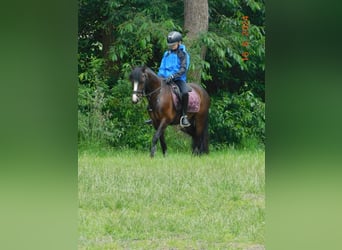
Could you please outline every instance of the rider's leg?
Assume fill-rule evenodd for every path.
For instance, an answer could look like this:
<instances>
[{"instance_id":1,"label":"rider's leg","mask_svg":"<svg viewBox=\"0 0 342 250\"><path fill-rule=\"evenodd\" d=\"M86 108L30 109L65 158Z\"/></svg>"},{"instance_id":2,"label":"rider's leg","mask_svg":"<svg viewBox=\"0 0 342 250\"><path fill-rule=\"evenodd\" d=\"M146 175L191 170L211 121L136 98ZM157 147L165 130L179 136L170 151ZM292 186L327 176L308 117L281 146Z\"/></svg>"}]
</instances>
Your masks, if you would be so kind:
<instances>
[{"instance_id":1,"label":"rider's leg","mask_svg":"<svg viewBox=\"0 0 342 250\"><path fill-rule=\"evenodd\" d=\"M183 127L188 127L191 125L189 121L188 120L187 116L188 100L189 98L188 89L185 82L182 81L178 81L177 84L179 86L181 94L182 115L182 116L180 120L180 126Z\"/></svg>"}]
</instances>

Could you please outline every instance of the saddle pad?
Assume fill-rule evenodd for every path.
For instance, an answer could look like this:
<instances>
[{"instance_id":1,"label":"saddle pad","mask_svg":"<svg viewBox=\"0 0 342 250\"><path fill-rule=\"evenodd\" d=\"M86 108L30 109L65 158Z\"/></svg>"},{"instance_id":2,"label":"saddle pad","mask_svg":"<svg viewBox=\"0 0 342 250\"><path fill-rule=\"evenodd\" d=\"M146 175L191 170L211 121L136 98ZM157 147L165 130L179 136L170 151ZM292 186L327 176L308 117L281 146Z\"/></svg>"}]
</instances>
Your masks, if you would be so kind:
<instances>
[{"instance_id":1,"label":"saddle pad","mask_svg":"<svg viewBox=\"0 0 342 250\"><path fill-rule=\"evenodd\" d=\"M193 91L189 92L189 97L188 108L187 112L192 113L196 113L199 111L200 105L200 98L198 94L195 90L191 90ZM172 92L173 101L177 110L181 109L181 105L179 101L179 100L176 95Z\"/></svg>"}]
</instances>

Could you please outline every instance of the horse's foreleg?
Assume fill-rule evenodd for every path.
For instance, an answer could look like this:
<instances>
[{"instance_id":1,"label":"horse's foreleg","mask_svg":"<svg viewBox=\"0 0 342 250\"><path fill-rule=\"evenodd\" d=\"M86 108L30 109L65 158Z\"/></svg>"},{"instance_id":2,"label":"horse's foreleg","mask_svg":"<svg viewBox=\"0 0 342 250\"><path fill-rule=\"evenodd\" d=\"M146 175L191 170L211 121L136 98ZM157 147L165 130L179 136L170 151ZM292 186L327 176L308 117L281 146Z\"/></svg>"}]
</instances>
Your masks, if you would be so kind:
<instances>
[{"instance_id":1,"label":"horse's foreleg","mask_svg":"<svg viewBox=\"0 0 342 250\"><path fill-rule=\"evenodd\" d=\"M152 157L154 157L155 151L156 153L156 148L157 142L161 136L162 135L163 135L166 125L165 124L165 120L162 120L159 125L155 134L154 135L152 139L152 143L150 155ZM164 136L161 137L164 138ZM162 146L163 148L163 145Z\"/></svg>"},{"instance_id":2,"label":"horse's foreleg","mask_svg":"<svg viewBox=\"0 0 342 250\"><path fill-rule=\"evenodd\" d=\"M163 129L163 133L162 131L160 138L160 142L162 150L164 156L166 155L167 147L165 140L164 131Z\"/></svg>"}]
</instances>

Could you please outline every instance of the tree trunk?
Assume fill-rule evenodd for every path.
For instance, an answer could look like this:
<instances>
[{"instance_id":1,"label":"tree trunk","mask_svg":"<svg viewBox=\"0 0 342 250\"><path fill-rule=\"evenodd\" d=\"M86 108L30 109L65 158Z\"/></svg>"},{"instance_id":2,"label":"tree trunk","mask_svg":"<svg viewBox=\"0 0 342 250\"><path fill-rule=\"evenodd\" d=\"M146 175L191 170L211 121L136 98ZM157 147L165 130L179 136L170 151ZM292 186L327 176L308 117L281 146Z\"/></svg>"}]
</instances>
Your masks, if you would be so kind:
<instances>
[{"instance_id":1,"label":"tree trunk","mask_svg":"<svg viewBox=\"0 0 342 250\"><path fill-rule=\"evenodd\" d=\"M103 46L102 55L105 60L105 74L109 76L108 77L112 78L115 74L114 67L114 63L109 57L110 48L112 45L114 41L114 38L113 33L114 27L112 24L108 24L107 27L102 30L102 39L101 41Z\"/></svg>"},{"instance_id":2,"label":"tree trunk","mask_svg":"<svg viewBox=\"0 0 342 250\"><path fill-rule=\"evenodd\" d=\"M209 18L208 5L208 0L184 0L184 29L187 34L187 37L189 41L188 47L191 52L190 56L192 57L191 63L195 64L195 70L188 73L188 78L198 83L201 81L201 70L202 72L201 66L200 59L204 60L206 53L206 47L204 46L198 49L195 49L196 40L198 39L199 34L208 31L208 22Z\"/></svg>"}]
</instances>

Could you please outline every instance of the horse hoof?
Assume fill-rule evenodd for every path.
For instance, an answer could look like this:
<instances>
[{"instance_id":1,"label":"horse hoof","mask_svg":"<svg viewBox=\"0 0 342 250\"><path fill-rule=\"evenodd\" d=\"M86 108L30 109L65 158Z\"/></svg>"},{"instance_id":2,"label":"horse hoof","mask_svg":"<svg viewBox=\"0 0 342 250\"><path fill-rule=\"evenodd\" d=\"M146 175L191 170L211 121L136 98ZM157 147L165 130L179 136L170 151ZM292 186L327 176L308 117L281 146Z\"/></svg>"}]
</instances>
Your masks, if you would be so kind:
<instances>
[{"instance_id":1,"label":"horse hoof","mask_svg":"<svg viewBox=\"0 0 342 250\"><path fill-rule=\"evenodd\" d=\"M150 155L151 158L153 158L155 154L156 148L157 147L153 147L151 150Z\"/></svg>"}]
</instances>

